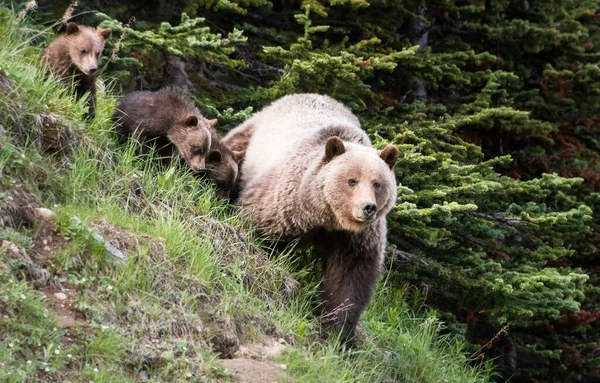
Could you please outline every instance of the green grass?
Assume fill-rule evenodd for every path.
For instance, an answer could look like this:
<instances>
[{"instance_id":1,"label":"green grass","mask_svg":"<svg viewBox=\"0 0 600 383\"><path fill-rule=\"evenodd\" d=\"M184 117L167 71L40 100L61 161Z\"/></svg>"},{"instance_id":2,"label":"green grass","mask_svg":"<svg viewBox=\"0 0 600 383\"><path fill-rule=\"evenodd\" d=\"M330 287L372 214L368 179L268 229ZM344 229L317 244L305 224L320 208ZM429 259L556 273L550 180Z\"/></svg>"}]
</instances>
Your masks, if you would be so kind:
<instances>
[{"instance_id":1,"label":"green grass","mask_svg":"<svg viewBox=\"0 0 600 383\"><path fill-rule=\"evenodd\" d=\"M0 211L19 216L20 202L52 208L57 213L56 222L49 228L36 221L0 229L0 240L20 249L31 258L27 261L4 249L0 269L0 381L15 382L40 381L149 382L230 382L233 374L219 365L218 351L228 348L223 339L230 336L242 343L260 342L267 335L286 339L291 345L276 361L287 365L286 375L298 382L487 382L493 373L491 366L469 366L460 341L439 335L442 325L433 312L422 312L422 303L412 304L403 290L382 284L360 324L368 337L355 349L344 349L333 336L321 335L317 307L319 282L318 267L293 249L278 252L265 244L257 233L241 218L237 209L217 200L213 188L175 166L158 166L151 156L135 156L135 146L117 147L110 120L117 97L109 91L99 97L97 116L91 123L83 120L85 101L73 99L72 88L45 76L38 63L39 51L27 38L38 33L31 26L13 25L11 13L0 7L0 81L8 79L12 92L0 91L0 123L8 133L0 139ZM39 114L56 116L59 126L67 127L74 133L59 144L60 150L45 150L52 135L39 121ZM63 303L45 297L63 289L69 293L66 306L77 321L66 329L57 325L55 318ZM93 238L88 229L94 229L129 255L125 264L115 264L105 251L104 245ZM41 252L35 239L51 228L59 246L48 254ZM42 268L49 273L48 283L40 283L35 274Z\"/></svg>"}]
</instances>

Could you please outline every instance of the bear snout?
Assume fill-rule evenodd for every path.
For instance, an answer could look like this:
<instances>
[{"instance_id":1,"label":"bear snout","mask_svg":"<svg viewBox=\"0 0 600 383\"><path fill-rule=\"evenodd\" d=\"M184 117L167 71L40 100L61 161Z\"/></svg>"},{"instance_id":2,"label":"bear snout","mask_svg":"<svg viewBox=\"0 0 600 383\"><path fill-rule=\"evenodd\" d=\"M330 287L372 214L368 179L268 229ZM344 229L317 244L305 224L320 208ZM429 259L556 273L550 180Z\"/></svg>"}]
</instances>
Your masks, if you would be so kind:
<instances>
[{"instance_id":1,"label":"bear snout","mask_svg":"<svg viewBox=\"0 0 600 383\"><path fill-rule=\"evenodd\" d=\"M98 69L97 66L93 66L89 68L89 72L90 74L94 74L97 70Z\"/></svg>"},{"instance_id":2,"label":"bear snout","mask_svg":"<svg viewBox=\"0 0 600 383\"><path fill-rule=\"evenodd\" d=\"M362 210L364 215L366 219L368 219L372 218L375 214L377 210L377 205L373 203L367 203L363 206Z\"/></svg>"},{"instance_id":3,"label":"bear snout","mask_svg":"<svg viewBox=\"0 0 600 383\"><path fill-rule=\"evenodd\" d=\"M198 161L199 160L194 161L190 164L190 168L194 171L197 172L201 172L205 170L205 163L203 158L202 160Z\"/></svg>"}]
</instances>

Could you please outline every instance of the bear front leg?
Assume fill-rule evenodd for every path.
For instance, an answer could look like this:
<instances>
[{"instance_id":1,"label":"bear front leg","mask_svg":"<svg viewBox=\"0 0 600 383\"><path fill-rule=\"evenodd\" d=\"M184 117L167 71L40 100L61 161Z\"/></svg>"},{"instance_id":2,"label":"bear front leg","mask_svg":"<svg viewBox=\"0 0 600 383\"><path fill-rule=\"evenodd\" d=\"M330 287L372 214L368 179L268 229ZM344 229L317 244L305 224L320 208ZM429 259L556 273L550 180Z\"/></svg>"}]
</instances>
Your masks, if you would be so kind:
<instances>
[{"instance_id":1,"label":"bear front leg","mask_svg":"<svg viewBox=\"0 0 600 383\"><path fill-rule=\"evenodd\" d=\"M88 111L86 115L86 119L92 119L95 117L96 103L96 93L95 78L91 78L84 76L80 76L77 80L76 88L75 89L77 98L79 99L85 96L89 90L88 107Z\"/></svg>"},{"instance_id":2,"label":"bear front leg","mask_svg":"<svg viewBox=\"0 0 600 383\"><path fill-rule=\"evenodd\" d=\"M316 248L323 260L324 268L324 279L323 283L325 304L323 316L323 322L324 326L341 331L343 341L351 340L362 313L372 298L382 265L386 231L385 222L381 221L359 233L355 233L343 231L331 232L323 232L315 242Z\"/></svg>"},{"instance_id":3,"label":"bear front leg","mask_svg":"<svg viewBox=\"0 0 600 383\"><path fill-rule=\"evenodd\" d=\"M88 107L88 111L87 118L91 119L95 118L96 106L96 86L92 85L90 90Z\"/></svg>"}]
</instances>

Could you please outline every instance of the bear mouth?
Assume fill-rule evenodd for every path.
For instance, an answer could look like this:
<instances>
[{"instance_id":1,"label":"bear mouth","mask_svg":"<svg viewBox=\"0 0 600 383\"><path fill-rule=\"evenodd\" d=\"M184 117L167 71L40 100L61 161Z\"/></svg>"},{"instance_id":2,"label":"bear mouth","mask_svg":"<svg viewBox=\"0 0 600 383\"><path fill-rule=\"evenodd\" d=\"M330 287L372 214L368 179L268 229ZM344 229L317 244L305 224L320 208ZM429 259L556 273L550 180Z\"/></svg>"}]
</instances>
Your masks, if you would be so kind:
<instances>
[{"instance_id":1,"label":"bear mouth","mask_svg":"<svg viewBox=\"0 0 600 383\"><path fill-rule=\"evenodd\" d=\"M355 216L353 217L355 222L360 224L365 225L372 223L375 220L376 216L374 216L370 218L368 218L360 216Z\"/></svg>"}]
</instances>

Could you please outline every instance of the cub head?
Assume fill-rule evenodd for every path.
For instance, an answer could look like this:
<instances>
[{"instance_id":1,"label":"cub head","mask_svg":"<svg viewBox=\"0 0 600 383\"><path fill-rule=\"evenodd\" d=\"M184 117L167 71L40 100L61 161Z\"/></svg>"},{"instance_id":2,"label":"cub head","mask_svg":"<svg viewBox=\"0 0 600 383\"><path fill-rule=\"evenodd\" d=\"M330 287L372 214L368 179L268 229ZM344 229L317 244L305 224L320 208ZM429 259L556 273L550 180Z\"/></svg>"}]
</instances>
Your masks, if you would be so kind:
<instances>
[{"instance_id":1,"label":"cub head","mask_svg":"<svg viewBox=\"0 0 600 383\"><path fill-rule=\"evenodd\" d=\"M217 138L213 137L211 150L206 158L207 177L216 183L216 193L218 198L227 199L230 195L238 176L239 163L243 159L245 152L231 150Z\"/></svg>"},{"instance_id":2,"label":"cub head","mask_svg":"<svg viewBox=\"0 0 600 383\"><path fill-rule=\"evenodd\" d=\"M106 39L109 37L112 31L111 29L94 28L78 25L70 21L66 28L66 37L68 41L68 51L71 61L78 71L85 75L93 75L97 72L99 59L104 48Z\"/></svg>"},{"instance_id":3,"label":"cub head","mask_svg":"<svg viewBox=\"0 0 600 383\"><path fill-rule=\"evenodd\" d=\"M175 122L167 134L167 137L176 148L178 153L185 161L188 166L195 172L201 171L205 169L205 158L208 153L211 146L211 134L207 125L203 120L199 121L198 117L194 114L190 114L180 120Z\"/></svg>"},{"instance_id":4,"label":"cub head","mask_svg":"<svg viewBox=\"0 0 600 383\"><path fill-rule=\"evenodd\" d=\"M320 180L323 185L324 199L334 213L340 227L344 230L359 232L373 222L383 217L388 213L395 203L397 195L395 175L392 170L399 154L398 149L391 144L379 151L375 149L352 143L345 143L338 137L333 136L326 141Z\"/></svg>"}]
</instances>

